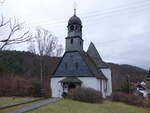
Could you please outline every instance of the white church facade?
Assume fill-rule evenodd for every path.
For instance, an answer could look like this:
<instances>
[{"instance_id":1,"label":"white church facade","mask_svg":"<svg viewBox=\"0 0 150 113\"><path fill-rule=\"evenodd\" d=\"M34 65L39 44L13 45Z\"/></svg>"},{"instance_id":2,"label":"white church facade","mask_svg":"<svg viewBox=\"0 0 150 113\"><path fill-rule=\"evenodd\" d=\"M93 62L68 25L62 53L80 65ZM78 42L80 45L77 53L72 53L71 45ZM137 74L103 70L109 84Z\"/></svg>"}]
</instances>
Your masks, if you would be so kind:
<instances>
[{"instance_id":1,"label":"white church facade","mask_svg":"<svg viewBox=\"0 0 150 113\"><path fill-rule=\"evenodd\" d=\"M70 19L69 18L67 29L68 27L68 36L64 39L66 39L66 45L65 52L58 65L57 66L50 79L50 85L52 93L52 97L58 97L62 98L63 94L67 94L68 91L73 88L83 87L88 88L92 88L101 92L104 98L111 95L112 91L111 68L110 70L110 68L102 59L100 56L93 43L91 43L87 51L85 52L83 48L82 28L82 23L79 17L77 17L75 13Z\"/></svg>"}]
</instances>

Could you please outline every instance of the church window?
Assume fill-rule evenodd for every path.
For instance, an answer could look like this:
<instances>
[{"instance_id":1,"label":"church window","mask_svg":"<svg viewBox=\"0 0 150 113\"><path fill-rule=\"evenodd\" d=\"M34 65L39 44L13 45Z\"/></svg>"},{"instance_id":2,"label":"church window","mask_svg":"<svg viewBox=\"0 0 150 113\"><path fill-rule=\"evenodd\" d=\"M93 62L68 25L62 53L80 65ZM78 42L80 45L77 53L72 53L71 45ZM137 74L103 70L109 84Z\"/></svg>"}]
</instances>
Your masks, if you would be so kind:
<instances>
[{"instance_id":1,"label":"church window","mask_svg":"<svg viewBox=\"0 0 150 113\"><path fill-rule=\"evenodd\" d=\"M75 28L77 31L78 27L78 26L76 26Z\"/></svg>"},{"instance_id":2,"label":"church window","mask_svg":"<svg viewBox=\"0 0 150 113\"><path fill-rule=\"evenodd\" d=\"M80 26L80 31L82 31L82 28Z\"/></svg>"},{"instance_id":3,"label":"church window","mask_svg":"<svg viewBox=\"0 0 150 113\"><path fill-rule=\"evenodd\" d=\"M71 39L71 44L73 44L73 39Z\"/></svg>"},{"instance_id":4,"label":"church window","mask_svg":"<svg viewBox=\"0 0 150 113\"><path fill-rule=\"evenodd\" d=\"M74 26L72 24L70 27L71 32L73 29L74 31Z\"/></svg>"},{"instance_id":5,"label":"church window","mask_svg":"<svg viewBox=\"0 0 150 113\"><path fill-rule=\"evenodd\" d=\"M80 42L80 46L82 44L81 40Z\"/></svg>"},{"instance_id":6,"label":"church window","mask_svg":"<svg viewBox=\"0 0 150 113\"><path fill-rule=\"evenodd\" d=\"M76 70L78 70L78 63L76 61L75 66Z\"/></svg>"},{"instance_id":7,"label":"church window","mask_svg":"<svg viewBox=\"0 0 150 113\"><path fill-rule=\"evenodd\" d=\"M66 62L65 64L65 70L69 69L68 68L68 64Z\"/></svg>"}]
</instances>

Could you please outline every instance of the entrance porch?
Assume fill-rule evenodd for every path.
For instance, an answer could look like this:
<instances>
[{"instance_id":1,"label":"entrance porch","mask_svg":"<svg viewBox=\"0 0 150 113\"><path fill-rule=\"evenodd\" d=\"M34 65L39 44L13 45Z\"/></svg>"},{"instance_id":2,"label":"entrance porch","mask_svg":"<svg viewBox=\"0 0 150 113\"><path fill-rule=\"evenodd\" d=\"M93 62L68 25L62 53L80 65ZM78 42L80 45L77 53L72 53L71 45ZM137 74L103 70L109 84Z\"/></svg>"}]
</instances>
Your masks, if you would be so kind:
<instances>
[{"instance_id":1,"label":"entrance porch","mask_svg":"<svg viewBox=\"0 0 150 113\"><path fill-rule=\"evenodd\" d=\"M68 92L72 89L74 88L78 88L81 87L82 81L76 77L68 77L64 78L64 79L59 81L61 84L62 90L63 88L62 97L66 97Z\"/></svg>"}]
</instances>

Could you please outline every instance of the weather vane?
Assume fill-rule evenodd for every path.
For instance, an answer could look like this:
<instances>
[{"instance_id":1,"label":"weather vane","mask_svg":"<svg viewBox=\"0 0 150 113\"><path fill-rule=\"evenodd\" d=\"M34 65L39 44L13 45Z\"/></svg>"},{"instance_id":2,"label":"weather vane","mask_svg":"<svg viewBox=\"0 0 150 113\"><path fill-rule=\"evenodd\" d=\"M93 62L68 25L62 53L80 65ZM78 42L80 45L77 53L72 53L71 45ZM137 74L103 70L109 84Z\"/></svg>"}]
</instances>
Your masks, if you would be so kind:
<instances>
[{"instance_id":1,"label":"weather vane","mask_svg":"<svg viewBox=\"0 0 150 113\"><path fill-rule=\"evenodd\" d=\"M76 1L74 1L74 15L76 15L76 8L77 6Z\"/></svg>"}]
</instances>

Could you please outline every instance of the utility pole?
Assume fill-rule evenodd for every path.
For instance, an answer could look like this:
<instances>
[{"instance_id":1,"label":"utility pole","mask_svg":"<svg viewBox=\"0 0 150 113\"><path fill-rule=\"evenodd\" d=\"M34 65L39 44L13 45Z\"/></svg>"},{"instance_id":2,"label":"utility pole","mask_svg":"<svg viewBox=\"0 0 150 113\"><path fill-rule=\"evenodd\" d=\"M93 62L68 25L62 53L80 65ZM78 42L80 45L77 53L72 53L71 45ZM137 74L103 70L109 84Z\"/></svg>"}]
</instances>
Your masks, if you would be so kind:
<instances>
[{"instance_id":1,"label":"utility pole","mask_svg":"<svg viewBox=\"0 0 150 113\"><path fill-rule=\"evenodd\" d=\"M43 96L43 65L41 64L43 64L42 60L43 62L42 58L42 55L40 55L40 73L41 85L41 96Z\"/></svg>"},{"instance_id":2,"label":"utility pole","mask_svg":"<svg viewBox=\"0 0 150 113\"><path fill-rule=\"evenodd\" d=\"M130 75L127 75L128 87L128 92L131 93L130 88Z\"/></svg>"}]
</instances>

